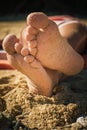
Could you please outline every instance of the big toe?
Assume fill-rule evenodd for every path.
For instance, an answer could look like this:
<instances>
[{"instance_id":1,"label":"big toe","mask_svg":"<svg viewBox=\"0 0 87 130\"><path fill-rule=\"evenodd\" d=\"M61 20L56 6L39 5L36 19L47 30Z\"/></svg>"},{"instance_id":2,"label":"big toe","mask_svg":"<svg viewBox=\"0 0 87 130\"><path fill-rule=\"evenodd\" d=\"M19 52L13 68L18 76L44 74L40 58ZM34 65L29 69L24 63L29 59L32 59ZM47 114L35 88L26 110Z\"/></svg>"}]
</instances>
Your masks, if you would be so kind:
<instances>
[{"instance_id":1,"label":"big toe","mask_svg":"<svg viewBox=\"0 0 87 130\"><path fill-rule=\"evenodd\" d=\"M49 21L47 15L43 14L45 13L39 12L34 12L36 13L32 13L27 16L27 25L31 25L33 27L38 29L47 27L49 23Z\"/></svg>"},{"instance_id":2,"label":"big toe","mask_svg":"<svg viewBox=\"0 0 87 130\"><path fill-rule=\"evenodd\" d=\"M15 51L14 46L17 41L18 43L18 40L15 35L11 34L8 35L4 38L3 43L2 45L4 50L9 54L11 54L11 55L15 53Z\"/></svg>"}]
</instances>

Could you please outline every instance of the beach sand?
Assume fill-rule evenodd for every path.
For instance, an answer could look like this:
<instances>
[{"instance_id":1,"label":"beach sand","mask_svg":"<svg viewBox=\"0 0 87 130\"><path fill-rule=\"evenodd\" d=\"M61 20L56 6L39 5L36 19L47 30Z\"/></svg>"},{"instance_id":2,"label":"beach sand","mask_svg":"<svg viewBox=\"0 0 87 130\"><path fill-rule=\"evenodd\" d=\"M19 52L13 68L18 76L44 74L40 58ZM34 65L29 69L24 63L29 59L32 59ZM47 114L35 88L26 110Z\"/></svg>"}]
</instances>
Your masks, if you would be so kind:
<instances>
[{"instance_id":1,"label":"beach sand","mask_svg":"<svg viewBox=\"0 0 87 130\"><path fill-rule=\"evenodd\" d=\"M56 85L53 91L53 96L49 98L44 96L31 94L29 92L26 81L26 77L22 74L16 70L0 70L0 130L62 130L60 129L67 130L78 130L82 129L86 130L87 128L87 77L87 69L85 69L79 74L74 76L67 79L63 81L58 85ZM15 30L11 27L16 28L15 34L19 35L18 33L20 29L24 24L25 23L19 24L22 26L18 26L19 22L16 27L16 25L12 26L13 25L12 23L8 25L11 26L7 29L6 27L8 27L6 23L0 33L3 31L3 35L0 37L2 38L9 33L13 31L14 32ZM82 122L77 122L77 118L78 118L81 117L86 121Z\"/></svg>"},{"instance_id":2,"label":"beach sand","mask_svg":"<svg viewBox=\"0 0 87 130\"><path fill-rule=\"evenodd\" d=\"M71 129L78 130L84 126L76 122L77 118L82 116L86 116L87 114L87 75L87 70L84 70L82 73L70 78L69 79L62 82L59 86L55 86L54 95L50 98L43 96L30 94L27 85L25 76L19 72L15 70L0 70L0 108L1 114L3 118L0 117L0 126L1 128L5 127L7 128L12 127L9 125L13 124L13 121L17 122L13 126L17 125L18 122L21 121L20 122L17 127L28 128L32 129L45 130L58 130L62 129L66 130ZM6 125L2 125L4 122L4 118L6 118ZM0 129L0 130L4 130L5 129ZM14 129L17 130L19 129Z\"/></svg>"}]
</instances>

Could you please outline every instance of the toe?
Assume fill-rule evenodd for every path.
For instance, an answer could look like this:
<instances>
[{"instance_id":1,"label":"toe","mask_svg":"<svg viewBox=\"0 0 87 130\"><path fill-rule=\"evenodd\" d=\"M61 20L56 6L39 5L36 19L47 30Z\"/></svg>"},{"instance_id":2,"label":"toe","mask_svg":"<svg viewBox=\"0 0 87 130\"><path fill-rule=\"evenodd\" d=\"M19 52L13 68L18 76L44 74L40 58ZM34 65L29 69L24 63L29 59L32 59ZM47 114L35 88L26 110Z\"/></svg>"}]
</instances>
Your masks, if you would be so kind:
<instances>
[{"instance_id":1,"label":"toe","mask_svg":"<svg viewBox=\"0 0 87 130\"><path fill-rule=\"evenodd\" d=\"M28 44L29 49L30 48L34 48L37 47L37 40L31 40Z\"/></svg>"},{"instance_id":2,"label":"toe","mask_svg":"<svg viewBox=\"0 0 87 130\"><path fill-rule=\"evenodd\" d=\"M30 64L32 66L30 67L37 68L41 68L41 65L39 61L35 59L32 55L29 55L24 57L25 62Z\"/></svg>"},{"instance_id":3,"label":"toe","mask_svg":"<svg viewBox=\"0 0 87 130\"><path fill-rule=\"evenodd\" d=\"M31 14L27 16L27 25L31 25L33 27L38 29L47 27L49 23L48 17L43 13L41 12L37 12L39 13L31 13Z\"/></svg>"},{"instance_id":4,"label":"toe","mask_svg":"<svg viewBox=\"0 0 87 130\"><path fill-rule=\"evenodd\" d=\"M11 34L10 34L6 36L3 41L3 48L8 54L12 54L11 55L15 53L15 51L14 46L17 41L18 43L18 40L15 35Z\"/></svg>"},{"instance_id":5,"label":"toe","mask_svg":"<svg viewBox=\"0 0 87 130\"><path fill-rule=\"evenodd\" d=\"M23 44L17 43L16 43L14 47L16 51L16 52L20 54L21 53L22 45Z\"/></svg>"},{"instance_id":6,"label":"toe","mask_svg":"<svg viewBox=\"0 0 87 130\"><path fill-rule=\"evenodd\" d=\"M31 66L34 68L41 68L41 65L39 61L35 59L33 60L35 61L31 62Z\"/></svg>"},{"instance_id":7,"label":"toe","mask_svg":"<svg viewBox=\"0 0 87 130\"><path fill-rule=\"evenodd\" d=\"M24 42L30 41L31 40L36 39L36 34L39 32L37 30L31 27L28 26L23 30L22 35L22 40L24 40Z\"/></svg>"},{"instance_id":8,"label":"toe","mask_svg":"<svg viewBox=\"0 0 87 130\"><path fill-rule=\"evenodd\" d=\"M29 55L29 51L28 48L23 47L21 50L21 54L22 56L26 56Z\"/></svg>"},{"instance_id":9,"label":"toe","mask_svg":"<svg viewBox=\"0 0 87 130\"><path fill-rule=\"evenodd\" d=\"M27 28L25 28L22 33L22 37L21 35L23 43L25 43L31 40L35 39L35 35L34 34L30 34L27 30Z\"/></svg>"},{"instance_id":10,"label":"toe","mask_svg":"<svg viewBox=\"0 0 87 130\"><path fill-rule=\"evenodd\" d=\"M32 27L32 26L28 26L27 25L26 30L29 34L36 35L38 31L38 30Z\"/></svg>"},{"instance_id":11,"label":"toe","mask_svg":"<svg viewBox=\"0 0 87 130\"><path fill-rule=\"evenodd\" d=\"M37 52L37 48L29 48L29 51L31 55L36 56Z\"/></svg>"},{"instance_id":12,"label":"toe","mask_svg":"<svg viewBox=\"0 0 87 130\"><path fill-rule=\"evenodd\" d=\"M28 55L24 57L24 61L27 63L29 63L33 62L35 58L31 55Z\"/></svg>"}]
</instances>

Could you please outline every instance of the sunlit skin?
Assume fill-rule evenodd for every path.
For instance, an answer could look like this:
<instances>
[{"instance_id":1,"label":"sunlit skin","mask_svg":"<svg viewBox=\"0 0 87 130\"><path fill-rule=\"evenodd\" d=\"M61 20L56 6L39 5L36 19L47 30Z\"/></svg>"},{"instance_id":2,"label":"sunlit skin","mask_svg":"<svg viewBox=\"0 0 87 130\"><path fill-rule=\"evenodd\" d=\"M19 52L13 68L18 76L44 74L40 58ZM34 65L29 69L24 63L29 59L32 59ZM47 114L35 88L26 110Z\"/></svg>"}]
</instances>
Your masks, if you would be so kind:
<instances>
[{"instance_id":1,"label":"sunlit skin","mask_svg":"<svg viewBox=\"0 0 87 130\"><path fill-rule=\"evenodd\" d=\"M31 13L29 16L28 14L26 22L27 23L26 27L23 30L21 34L19 40L15 35L11 34L7 35L4 40L3 43L3 47L6 52L7 52L7 56L9 63L19 71L24 74L27 78L27 79L29 90L32 93L40 94L46 96L51 96L53 87L59 82L63 74L67 76L72 75L74 75L78 73L82 70L84 65L84 61L81 55L74 50L75 46L72 48L64 37L60 32L56 23L49 19L48 18L45 14L40 12L35 12L37 13ZM29 83L30 79L32 83L30 85Z\"/></svg>"}]
</instances>

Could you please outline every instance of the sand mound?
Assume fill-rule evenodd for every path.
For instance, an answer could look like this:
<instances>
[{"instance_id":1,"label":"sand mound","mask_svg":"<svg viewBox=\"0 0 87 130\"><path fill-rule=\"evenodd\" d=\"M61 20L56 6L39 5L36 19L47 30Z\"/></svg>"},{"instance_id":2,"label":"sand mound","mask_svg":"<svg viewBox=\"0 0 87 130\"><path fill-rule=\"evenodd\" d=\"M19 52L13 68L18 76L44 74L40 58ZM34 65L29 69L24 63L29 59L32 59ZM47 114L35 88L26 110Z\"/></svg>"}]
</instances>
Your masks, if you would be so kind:
<instances>
[{"instance_id":1,"label":"sand mound","mask_svg":"<svg viewBox=\"0 0 87 130\"><path fill-rule=\"evenodd\" d=\"M29 130L33 129L38 130L56 130L61 129L68 130L72 129L77 130L84 128L86 129L87 125L87 122L85 125L77 122L76 121L78 117L83 116L85 117L87 114L87 100L86 102L87 96L87 70L84 70L79 74L73 77L71 77L61 83L60 84L59 86L55 86L54 92L52 97L50 98L44 96L38 95L34 95L29 93L26 81L26 77L22 74L19 72L15 70L0 70L0 119L0 130L9 130L7 129L14 130ZM4 126L3 128L4 121L5 122L6 122Z\"/></svg>"}]
</instances>

